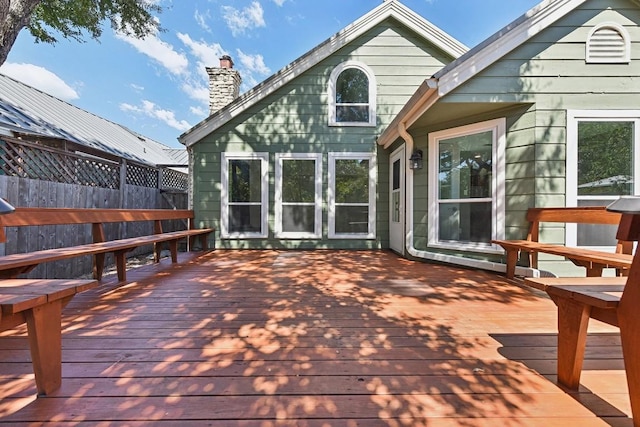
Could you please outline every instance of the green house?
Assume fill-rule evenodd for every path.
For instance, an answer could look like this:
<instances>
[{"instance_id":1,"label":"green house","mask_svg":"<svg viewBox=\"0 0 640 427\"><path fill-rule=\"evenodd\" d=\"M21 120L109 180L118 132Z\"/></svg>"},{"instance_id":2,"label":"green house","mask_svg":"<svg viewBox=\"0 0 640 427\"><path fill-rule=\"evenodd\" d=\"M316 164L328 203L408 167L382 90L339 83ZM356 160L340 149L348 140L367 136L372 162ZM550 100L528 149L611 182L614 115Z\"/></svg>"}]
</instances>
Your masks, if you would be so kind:
<instances>
[{"instance_id":1,"label":"green house","mask_svg":"<svg viewBox=\"0 0 640 427\"><path fill-rule=\"evenodd\" d=\"M365 249L389 247L389 152L375 142L423 80L466 52L467 48L398 2L387 1L243 95L235 97L240 80L230 57L223 57L219 68L208 70L211 77L212 115L179 138L190 151L193 207L200 222L219 229L217 246L223 248L342 248Z\"/></svg>"},{"instance_id":2,"label":"green house","mask_svg":"<svg viewBox=\"0 0 640 427\"><path fill-rule=\"evenodd\" d=\"M525 213L528 207L605 205L623 194L639 194L640 162L640 3L633 0L546 0L470 51L396 1L387 1L257 87L234 100L181 137L191 154L193 206L201 223L219 228L219 248L389 248L404 256L504 272L503 251L489 241L504 238L522 238L526 233ZM605 249L615 245L613 230L555 226L543 229L544 240ZM560 275L571 272L571 266L561 260L541 257L541 267ZM535 274L523 265L519 274Z\"/></svg>"}]
</instances>

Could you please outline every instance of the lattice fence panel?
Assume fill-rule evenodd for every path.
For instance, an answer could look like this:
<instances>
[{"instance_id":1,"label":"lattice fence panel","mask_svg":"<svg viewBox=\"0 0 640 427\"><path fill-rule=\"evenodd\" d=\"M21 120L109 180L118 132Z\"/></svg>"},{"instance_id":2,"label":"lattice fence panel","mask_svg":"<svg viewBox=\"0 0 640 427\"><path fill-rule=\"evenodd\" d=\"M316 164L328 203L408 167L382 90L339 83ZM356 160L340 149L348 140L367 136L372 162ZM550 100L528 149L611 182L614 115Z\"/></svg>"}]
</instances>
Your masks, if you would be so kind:
<instances>
[{"instance_id":1,"label":"lattice fence panel","mask_svg":"<svg viewBox=\"0 0 640 427\"><path fill-rule=\"evenodd\" d=\"M5 138L0 141L0 171L5 175L63 183L91 186L114 189L119 188L119 164L105 160L83 156L21 141Z\"/></svg>"},{"instance_id":2,"label":"lattice fence panel","mask_svg":"<svg viewBox=\"0 0 640 427\"><path fill-rule=\"evenodd\" d=\"M168 189L187 190L188 186L188 174L172 169L167 168L162 171L162 176L161 189Z\"/></svg>"},{"instance_id":3,"label":"lattice fence panel","mask_svg":"<svg viewBox=\"0 0 640 427\"><path fill-rule=\"evenodd\" d=\"M158 188L158 174L157 169L140 165L129 163L127 163L126 174L126 183L129 185L141 186L142 187Z\"/></svg>"}]
</instances>

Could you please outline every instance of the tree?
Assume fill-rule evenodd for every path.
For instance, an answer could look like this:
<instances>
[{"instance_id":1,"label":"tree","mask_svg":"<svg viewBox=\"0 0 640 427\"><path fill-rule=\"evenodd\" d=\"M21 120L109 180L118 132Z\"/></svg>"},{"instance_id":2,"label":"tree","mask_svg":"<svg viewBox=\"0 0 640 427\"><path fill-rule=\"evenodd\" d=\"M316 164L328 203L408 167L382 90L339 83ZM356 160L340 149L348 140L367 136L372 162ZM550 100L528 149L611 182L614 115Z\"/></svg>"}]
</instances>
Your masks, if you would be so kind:
<instances>
[{"instance_id":1,"label":"tree","mask_svg":"<svg viewBox=\"0 0 640 427\"><path fill-rule=\"evenodd\" d=\"M21 30L27 28L34 37L36 42L57 43L55 32L67 38L81 42L88 36L97 40L102 35L103 25L108 21L112 29L133 36L141 38L160 29L159 24L154 15L163 9L149 0L0 0L0 66L4 63Z\"/></svg>"}]
</instances>

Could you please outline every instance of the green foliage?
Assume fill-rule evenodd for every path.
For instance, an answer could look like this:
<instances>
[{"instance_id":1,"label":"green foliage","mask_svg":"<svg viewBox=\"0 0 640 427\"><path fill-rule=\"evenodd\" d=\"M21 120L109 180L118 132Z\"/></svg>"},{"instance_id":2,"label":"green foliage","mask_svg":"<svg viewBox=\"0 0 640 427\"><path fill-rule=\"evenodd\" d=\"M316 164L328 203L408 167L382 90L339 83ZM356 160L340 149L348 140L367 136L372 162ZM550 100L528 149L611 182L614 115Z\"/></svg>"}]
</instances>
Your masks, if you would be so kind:
<instances>
[{"instance_id":1,"label":"green foliage","mask_svg":"<svg viewBox=\"0 0 640 427\"><path fill-rule=\"evenodd\" d=\"M54 43L58 41L54 34L58 33L67 38L82 42L87 35L94 39L98 39L102 34L104 22L108 22L113 30L135 37L141 38L160 29L159 24L153 15L162 11L161 7L146 0L42 0L32 14L28 29L38 42Z\"/></svg>"},{"instance_id":2,"label":"green foliage","mask_svg":"<svg viewBox=\"0 0 640 427\"><path fill-rule=\"evenodd\" d=\"M283 168L282 197L284 202L311 203L315 201L315 160L283 160Z\"/></svg>"},{"instance_id":3,"label":"green foliage","mask_svg":"<svg viewBox=\"0 0 640 427\"><path fill-rule=\"evenodd\" d=\"M335 165L336 173L335 183L336 189L336 201L339 203L368 203L369 195L368 189L369 187L369 160L337 160Z\"/></svg>"},{"instance_id":4,"label":"green foliage","mask_svg":"<svg viewBox=\"0 0 640 427\"><path fill-rule=\"evenodd\" d=\"M578 186L580 195L626 195L631 193L631 179L633 167L633 122L593 121L595 122L579 122Z\"/></svg>"}]
</instances>

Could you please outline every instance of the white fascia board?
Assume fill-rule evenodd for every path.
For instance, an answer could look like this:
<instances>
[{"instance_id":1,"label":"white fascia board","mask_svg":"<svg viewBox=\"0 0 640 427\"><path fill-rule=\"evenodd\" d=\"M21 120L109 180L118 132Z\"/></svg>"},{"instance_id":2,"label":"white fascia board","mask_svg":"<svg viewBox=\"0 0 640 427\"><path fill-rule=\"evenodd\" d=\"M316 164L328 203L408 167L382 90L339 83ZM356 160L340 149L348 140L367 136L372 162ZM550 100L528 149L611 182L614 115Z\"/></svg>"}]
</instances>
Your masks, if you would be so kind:
<instances>
[{"instance_id":1,"label":"white fascia board","mask_svg":"<svg viewBox=\"0 0 640 427\"><path fill-rule=\"evenodd\" d=\"M436 75L439 81L439 95L443 96L449 93L510 52L582 4L587 0L547 0L532 9L520 18L498 32L469 52L467 56L461 57L459 62L453 63L451 67L446 67Z\"/></svg>"},{"instance_id":2,"label":"white fascia board","mask_svg":"<svg viewBox=\"0 0 640 427\"><path fill-rule=\"evenodd\" d=\"M189 147L196 143L248 108L276 91L306 71L338 50L362 35L389 17L393 17L456 59L469 50L465 46L409 9L396 1L386 2L374 9L304 55L276 73L262 83L242 95L222 110L206 119L178 138L180 142Z\"/></svg>"}]
</instances>

